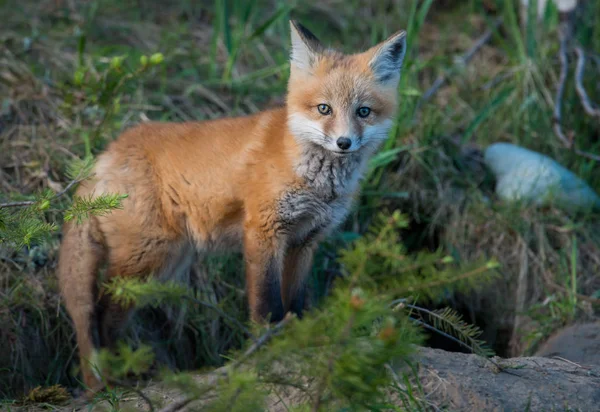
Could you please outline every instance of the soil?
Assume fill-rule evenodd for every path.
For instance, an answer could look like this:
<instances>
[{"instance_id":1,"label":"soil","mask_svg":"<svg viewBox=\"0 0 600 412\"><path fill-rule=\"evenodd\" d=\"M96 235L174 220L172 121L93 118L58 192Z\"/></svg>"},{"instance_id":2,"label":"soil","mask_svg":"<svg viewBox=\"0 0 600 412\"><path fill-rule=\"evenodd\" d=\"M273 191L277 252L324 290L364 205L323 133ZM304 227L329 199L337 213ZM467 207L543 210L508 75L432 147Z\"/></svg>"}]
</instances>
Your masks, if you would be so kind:
<instances>
[{"instance_id":1,"label":"soil","mask_svg":"<svg viewBox=\"0 0 600 412\"><path fill-rule=\"evenodd\" d=\"M474 355L448 352L438 349L422 348L419 355L419 376L427 404L435 405L435 409L458 411L546 411L550 410L589 411L600 411L600 366L581 365L567 360L541 357L533 357L506 359L496 358L491 361ZM172 390L161 389L160 385L151 385L143 391L154 400L160 399L163 407L172 405L180 400L180 395ZM269 412L285 411L300 400L299 394L292 391L270 400ZM147 406L138 396L131 396L119 403L121 410L148 410ZM58 411L91 410L80 399ZM104 401L91 409L97 411L111 409ZM36 407L12 409L34 411L48 410ZM198 403L189 405L196 410L202 410Z\"/></svg>"},{"instance_id":2,"label":"soil","mask_svg":"<svg viewBox=\"0 0 600 412\"><path fill-rule=\"evenodd\" d=\"M556 333L539 350L534 357L498 358L487 359L471 354L448 352L440 349L420 348L417 355L418 375L424 393L419 398L433 410L470 411L547 411L551 410L576 411L600 411L600 322L571 325ZM157 403L154 407L172 407L184 398L176 391L155 383L147 386L142 392ZM268 411L273 412L287 411L289 407L303 400L301 393L293 389L270 398ZM66 406L55 409L60 411L91 410L111 410L107 402L99 403L90 409L81 398ZM119 401L120 410L148 410L147 404L138 396L133 395ZM13 408L11 410L36 411L47 410L36 406ZM196 402L187 406L201 411L202 405ZM199 382L205 380L205 375L197 378Z\"/></svg>"}]
</instances>

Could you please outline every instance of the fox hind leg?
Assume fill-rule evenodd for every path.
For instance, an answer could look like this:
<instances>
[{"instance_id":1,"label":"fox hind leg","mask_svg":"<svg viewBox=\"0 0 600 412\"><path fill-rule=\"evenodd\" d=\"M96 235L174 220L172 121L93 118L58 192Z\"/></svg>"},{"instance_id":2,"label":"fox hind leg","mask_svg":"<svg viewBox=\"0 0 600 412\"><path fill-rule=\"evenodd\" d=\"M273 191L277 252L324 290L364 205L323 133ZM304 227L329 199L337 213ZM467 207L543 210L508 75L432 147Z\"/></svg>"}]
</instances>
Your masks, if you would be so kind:
<instances>
[{"instance_id":1,"label":"fox hind leg","mask_svg":"<svg viewBox=\"0 0 600 412\"><path fill-rule=\"evenodd\" d=\"M132 305L123 305L119 302L115 302L110 294L105 294L100 300L97 315L99 334L99 342L101 348L113 349L118 339L121 335L133 311Z\"/></svg>"}]
</instances>

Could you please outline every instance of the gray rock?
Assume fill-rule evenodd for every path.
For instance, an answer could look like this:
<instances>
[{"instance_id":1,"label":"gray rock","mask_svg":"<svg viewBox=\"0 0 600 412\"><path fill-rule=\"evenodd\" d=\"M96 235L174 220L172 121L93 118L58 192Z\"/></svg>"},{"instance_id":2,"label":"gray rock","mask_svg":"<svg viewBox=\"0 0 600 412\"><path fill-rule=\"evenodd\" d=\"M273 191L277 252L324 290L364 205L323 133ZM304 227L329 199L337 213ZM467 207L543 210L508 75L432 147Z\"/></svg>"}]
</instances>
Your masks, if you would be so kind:
<instances>
[{"instance_id":1,"label":"gray rock","mask_svg":"<svg viewBox=\"0 0 600 412\"><path fill-rule=\"evenodd\" d=\"M557 356L582 365L594 366L600 369L600 321L571 325L561 329L553 334L536 352L534 356L553 357Z\"/></svg>"},{"instance_id":2,"label":"gray rock","mask_svg":"<svg viewBox=\"0 0 600 412\"><path fill-rule=\"evenodd\" d=\"M496 191L499 197L508 201L521 201L532 202L537 205L546 205L551 203L572 211L586 209L600 208L600 197L582 180L552 159L539 153L508 143L494 143L487 148L484 155L484 161L486 165L494 174L497 180Z\"/></svg>"}]
</instances>

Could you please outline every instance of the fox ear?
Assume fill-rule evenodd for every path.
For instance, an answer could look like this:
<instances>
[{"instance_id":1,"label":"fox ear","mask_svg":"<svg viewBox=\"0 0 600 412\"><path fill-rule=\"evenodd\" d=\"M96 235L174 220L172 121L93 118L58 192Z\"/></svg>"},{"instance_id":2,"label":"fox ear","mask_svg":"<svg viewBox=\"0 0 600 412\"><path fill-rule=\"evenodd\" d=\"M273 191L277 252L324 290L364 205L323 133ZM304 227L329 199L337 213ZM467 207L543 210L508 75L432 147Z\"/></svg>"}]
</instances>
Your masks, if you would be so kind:
<instances>
[{"instance_id":1,"label":"fox ear","mask_svg":"<svg viewBox=\"0 0 600 412\"><path fill-rule=\"evenodd\" d=\"M321 44L314 34L312 33L298 22L292 19L290 22L292 47L291 56L291 63L298 68L305 71L310 71L318 55L322 50Z\"/></svg>"},{"instance_id":2,"label":"fox ear","mask_svg":"<svg viewBox=\"0 0 600 412\"><path fill-rule=\"evenodd\" d=\"M406 31L400 31L393 35L383 42L366 52L372 54L369 64L378 81L384 83L392 81L399 81L402 65L406 51Z\"/></svg>"}]
</instances>

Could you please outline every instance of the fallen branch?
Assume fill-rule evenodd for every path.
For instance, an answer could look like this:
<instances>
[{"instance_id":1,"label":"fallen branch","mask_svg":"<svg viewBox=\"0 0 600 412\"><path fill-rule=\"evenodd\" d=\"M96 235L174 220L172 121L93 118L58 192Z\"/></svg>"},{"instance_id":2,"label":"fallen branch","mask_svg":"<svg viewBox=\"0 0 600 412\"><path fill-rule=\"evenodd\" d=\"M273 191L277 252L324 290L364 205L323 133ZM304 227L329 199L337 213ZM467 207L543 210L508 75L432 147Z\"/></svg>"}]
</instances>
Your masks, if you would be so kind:
<instances>
[{"instance_id":1,"label":"fallen branch","mask_svg":"<svg viewBox=\"0 0 600 412\"><path fill-rule=\"evenodd\" d=\"M268 342L284 328L294 317L294 315L289 314L273 327L269 329L262 335L236 360L220 368L219 368L204 376L208 378L207 384L209 388L216 386L219 378L225 377L240 365L245 362L248 358ZM198 398L182 396L171 404L161 409L159 412L175 412L180 410Z\"/></svg>"},{"instance_id":2,"label":"fallen branch","mask_svg":"<svg viewBox=\"0 0 600 412\"><path fill-rule=\"evenodd\" d=\"M580 98L581 103L585 111L589 116L596 117L600 117L600 109L593 107L595 106L591 101L583 85L583 76L585 64L585 53L580 47L576 47L575 51L577 55L577 63L575 73L575 80L576 90Z\"/></svg>"},{"instance_id":3,"label":"fallen branch","mask_svg":"<svg viewBox=\"0 0 600 412\"><path fill-rule=\"evenodd\" d=\"M227 375L231 371L236 368L243 363L253 354L265 344L269 342L271 338L279 333L295 316L289 313L284 319L279 322L273 327L269 329L254 342L238 359L231 363L227 365L216 370L215 373L219 373L222 375Z\"/></svg>"},{"instance_id":4,"label":"fallen branch","mask_svg":"<svg viewBox=\"0 0 600 412\"><path fill-rule=\"evenodd\" d=\"M189 301L208 308L216 312L222 317L230 322L240 329L245 335L249 337L254 341L256 341L255 336L239 321L226 313L216 305L208 302L203 301L192 296L186 295L182 295L182 298L189 300Z\"/></svg>"},{"instance_id":5,"label":"fallen branch","mask_svg":"<svg viewBox=\"0 0 600 412\"><path fill-rule=\"evenodd\" d=\"M553 127L554 131L557 136L567 148L571 148L572 144L571 140L567 138L562 129L562 117L561 108L568 71L567 45L570 34L570 26L568 22L562 22L559 32L560 48L559 53L559 57L561 64L561 70L555 100L553 119Z\"/></svg>"},{"instance_id":6,"label":"fallen branch","mask_svg":"<svg viewBox=\"0 0 600 412\"><path fill-rule=\"evenodd\" d=\"M560 42L559 57L561 64L561 70L555 100L553 120L553 129L556 135L566 148L572 149L575 154L596 161L600 162L600 156L595 154L583 151L574 147L574 141L573 136L567 137L564 133L562 127L562 116L561 109L565 86L568 73L568 65L567 48L571 35L572 28L571 25L571 11L564 17L559 30L559 38ZM582 78L585 61L585 56L582 49L578 47L575 50L578 57L577 66L575 72L575 77L576 89L586 113L595 117L600 117L600 111L594 108L582 84Z\"/></svg>"},{"instance_id":7,"label":"fallen branch","mask_svg":"<svg viewBox=\"0 0 600 412\"><path fill-rule=\"evenodd\" d=\"M155 410L153 403L148 396L146 396L144 392L131 384L127 382L117 379L111 378L109 381L110 383L124 388L132 391L135 393L147 404L149 412L154 412Z\"/></svg>"},{"instance_id":8,"label":"fallen branch","mask_svg":"<svg viewBox=\"0 0 600 412\"><path fill-rule=\"evenodd\" d=\"M455 61L455 66L463 66L469 63L477 52L490 40L493 34L502 22L502 18L497 18L494 22L491 28L486 31L475 43L472 47ZM418 111L421 105L433 97L447 80L449 75L443 74L438 76L431 87L425 92L417 104L417 107L415 111Z\"/></svg>"},{"instance_id":9,"label":"fallen branch","mask_svg":"<svg viewBox=\"0 0 600 412\"><path fill-rule=\"evenodd\" d=\"M579 155L586 158L600 162L600 155L595 155L595 154L579 150L580 149L575 149L574 152Z\"/></svg>"},{"instance_id":10,"label":"fallen branch","mask_svg":"<svg viewBox=\"0 0 600 412\"><path fill-rule=\"evenodd\" d=\"M0 203L0 208L21 207L30 206L36 203L36 201L22 201L18 202L14 202ZM79 183L85 179L74 179L61 191L52 197L50 200L53 201L67 193L73 186Z\"/></svg>"}]
</instances>

